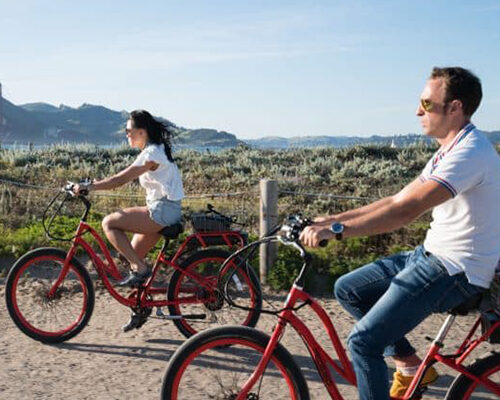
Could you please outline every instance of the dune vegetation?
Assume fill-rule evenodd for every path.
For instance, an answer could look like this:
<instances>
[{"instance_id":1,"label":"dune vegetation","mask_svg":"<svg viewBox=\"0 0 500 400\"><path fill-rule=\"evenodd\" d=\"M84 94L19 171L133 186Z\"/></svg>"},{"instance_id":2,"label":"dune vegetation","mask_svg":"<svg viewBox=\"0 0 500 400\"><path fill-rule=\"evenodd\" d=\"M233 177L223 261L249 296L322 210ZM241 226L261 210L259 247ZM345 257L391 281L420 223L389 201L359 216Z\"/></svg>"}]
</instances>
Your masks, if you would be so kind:
<instances>
[{"instance_id":1,"label":"dune vegetation","mask_svg":"<svg viewBox=\"0 0 500 400\"><path fill-rule=\"evenodd\" d=\"M187 197L183 204L186 214L203 209L209 202L222 211L236 216L253 238L258 236L259 181L264 178L278 180L280 193L278 205L280 216L299 211L308 216L327 214L362 205L372 200L392 194L417 177L436 148L423 144L400 148L376 146L357 146L346 148L299 148L291 150L258 150L243 146L216 152L208 150L204 151L183 150L175 153L183 178ZM105 148L88 145L58 145L37 149L0 149L0 257L18 257L29 249L49 244L41 224L41 217L46 206L55 193L67 180L76 181L83 177L100 178L117 172L132 162L138 152L125 147ZM328 285L340 275L380 256L411 248L422 241L429 222L429 215L424 215L409 226L392 233L366 238L357 238L329 243L328 247L315 251L315 266ZM114 191L91 194L93 209L90 219L94 226L99 227L103 216L121 207L144 204L143 192L137 182L133 182ZM293 250L281 246L277 260L268 278L269 283L276 288L288 287L300 265L300 261ZM62 235L70 237L82 208L69 210L64 218L57 221L56 229ZM26 186L17 186L11 182L19 182Z\"/></svg>"}]
</instances>

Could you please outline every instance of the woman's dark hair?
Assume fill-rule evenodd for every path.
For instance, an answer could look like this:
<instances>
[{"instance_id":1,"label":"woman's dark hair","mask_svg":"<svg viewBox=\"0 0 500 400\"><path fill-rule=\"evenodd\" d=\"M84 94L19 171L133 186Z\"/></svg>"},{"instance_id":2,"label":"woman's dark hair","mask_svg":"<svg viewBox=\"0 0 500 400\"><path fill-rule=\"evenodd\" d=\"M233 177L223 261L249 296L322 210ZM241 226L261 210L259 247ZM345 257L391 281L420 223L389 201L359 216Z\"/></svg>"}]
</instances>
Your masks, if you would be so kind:
<instances>
[{"instance_id":1,"label":"woman's dark hair","mask_svg":"<svg viewBox=\"0 0 500 400\"><path fill-rule=\"evenodd\" d=\"M142 110L135 110L130 113L130 119L132 122L134 127L138 129L144 129L147 131L149 142L160 145L163 144L165 153L169 162L174 162L172 155L171 140L174 135L173 129L166 124L155 119L148 111Z\"/></svg>"}]
</instances>

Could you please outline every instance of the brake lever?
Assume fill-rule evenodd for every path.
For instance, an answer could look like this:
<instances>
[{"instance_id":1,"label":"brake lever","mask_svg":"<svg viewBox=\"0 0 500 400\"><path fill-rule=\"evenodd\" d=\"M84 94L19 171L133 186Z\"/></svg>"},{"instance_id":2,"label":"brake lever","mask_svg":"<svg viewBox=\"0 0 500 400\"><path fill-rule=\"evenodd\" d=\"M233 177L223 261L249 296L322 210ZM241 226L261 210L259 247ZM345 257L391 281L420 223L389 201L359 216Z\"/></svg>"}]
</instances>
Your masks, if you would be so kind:
<instances>
[{"instance_id":1,"label":"brake lever","mask_svg":"<svg viewBox=\"0 0 500 400\"><path fill-rule=\"evenodd\" d=\"M67 184L61 190L67 194L71 195L73 197L77 196L76 195L73 190L75 185L76 184L70 181L67 181Z\"/></svg>"},{"instance_id":2,"label":"brake lever","mask_svg":"<svg viewBox=\"0 0 500 400\"><path fill-rule=\"evenodd\" d=\"M83 189L83 188L80 189L78 194L74 192L74 189L75 183L70 181L67 181L67 183L62 190L73 197L86 196L90 193L89 192L87 188ZM90 184L90 180L88 179L83 179L85 180L81 180L80 185L86 185Z\"/></svg>"},{"instance_id":3,"label":"brake lever","mask_svg":"<svg viewBox=\"0 0 500 400\"><path fill-rule=\"evenodd\" d=\"M292 219L299 224L295 226L295 227L299 229L300 232L306 227L313 224L312 220L306 217L303 217L299 212L298 214L292 215L288 217L288 220ZM282 230L286 232L287 236L288 235L292 234L294 230L294 226L293 226L286 224L282 227ZM319 246L320 247L326 247L328 244L328 240L325 239L320 241ZM295 239L299 242L300 233L299 236ZM286 240L290 241L288 238Z\"/></svg>"}]
</instances>

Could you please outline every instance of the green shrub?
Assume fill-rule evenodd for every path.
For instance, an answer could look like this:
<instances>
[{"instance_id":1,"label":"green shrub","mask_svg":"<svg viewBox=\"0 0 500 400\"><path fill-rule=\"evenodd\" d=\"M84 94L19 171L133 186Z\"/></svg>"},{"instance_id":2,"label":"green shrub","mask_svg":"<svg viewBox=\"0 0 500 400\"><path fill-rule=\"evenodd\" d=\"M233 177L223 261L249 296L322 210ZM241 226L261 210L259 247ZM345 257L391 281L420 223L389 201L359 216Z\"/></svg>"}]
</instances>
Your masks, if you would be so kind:
<instances>
[{"instance_id":1,"label":"green shrub","mask_svg":"<svg viewBox=\"0 0 500 400\"><path fill-rule=\"evenodd\" d=\"M174 153L183 176L186 193L193 194L244 192L242 196L229 198L189 199L183 202L184 209L201 210L209 202L231 215L236 209L242 212L253 241L258 228L258 183L263 178L278 179L281 190L295 192L291 194L281 193L278 203L280 218L286 214L299 211L308 216L336 213L366 204L368 200L342 200L329 197L310 196L309 193L320 193L377 199L394 193L417 176L436 149L431 146L419 144L395 149L384 146L355 146L348 148L322 148L282 150L261 150L242 147L209 153L186 150ZM93 145L63 145L35 149L31 152L15 149L0 151L0 178L59 189L67 180L75 181L82 177L100 178L115 173L130 164L136 157L138 151L124 146L112 149L97 148ZM430 215L426 215L408 226L392 233L368 238L356 238L338 242L332 241L326 248L313 251L313 273L332 281L343 274L380 257L412 248L421 243L429 226ZM0 190L0 255L19 255L32 248L44 245L63 245L47 241L39 220L54 191L30 189L1 183ZM280 246L278 260L269 273L268 282L276 288L289 288L302 264L299 255L289 247ZM92 194L90 198L97 213L92 213L90 222L99 232L102 216L121 208L144 204L144 199L102 197ZM71 237L78 222L77 218L65 217L55 221L54 232L65 237ZM113 192L123 196L144 194L138 183L134 182ZM181 238L168 247L172 253L178 246ZM161 241L149 257L154 258L162 245ZM258 271L258 256L251 263Z\"/></svg>"},{"instance_id":2,"label":"green shrub","mask_svg":"<svg viewBox=\"0 0 500 400\"><path fill-rule=\"evenodd\" d=\"M268 273L267 281L270 286L275 289L289 289L292 285L300 270L303 264L303 262L297 250L290 246L279 244L278 247L278 254L275 262Z\"/></svg>"}]
</instances>

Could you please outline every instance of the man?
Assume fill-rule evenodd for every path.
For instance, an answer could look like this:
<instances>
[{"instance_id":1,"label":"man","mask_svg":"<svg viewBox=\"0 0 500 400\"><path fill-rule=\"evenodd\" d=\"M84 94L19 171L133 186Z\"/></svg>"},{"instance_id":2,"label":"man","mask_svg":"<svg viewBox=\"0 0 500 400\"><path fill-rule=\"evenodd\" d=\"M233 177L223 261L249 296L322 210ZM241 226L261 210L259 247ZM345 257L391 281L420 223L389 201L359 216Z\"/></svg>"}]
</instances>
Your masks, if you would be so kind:
<instances>
[{"instance_id":1,"label":"man","mask_svg":"<svg viewBox=\"0 0 500 400\"><path fill-rule=\"evenodd\" d=\"M420 363L414 349L404 336L433 312L443 312L458 305L489 287L500 255L500 213L497 208L500 203L500 158L486 137L469 121L480 104L482 93L480 79L461 67L448 68L434 68L423 90L417 111L424 133L436 139L441 146L427 164L420 176L396 194L363 207L332 216L319 218L302 233L301 240L306 245L314 247L326 239L373 235L392 231L406 225L431 208L433 219L423 244L413 251L401 253L382 259L344 275L335 283L335 295L339 302L358 320L347 341L357 378L360 398L378 400L402 397ZM393 356L397 368L389 395L388 371L383 356ZM436 371L432 367L423 378L424 385L437 379Z\"/></svg>"}]
</instances>

